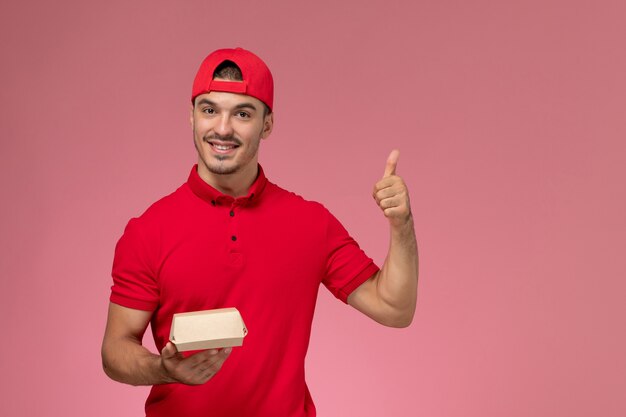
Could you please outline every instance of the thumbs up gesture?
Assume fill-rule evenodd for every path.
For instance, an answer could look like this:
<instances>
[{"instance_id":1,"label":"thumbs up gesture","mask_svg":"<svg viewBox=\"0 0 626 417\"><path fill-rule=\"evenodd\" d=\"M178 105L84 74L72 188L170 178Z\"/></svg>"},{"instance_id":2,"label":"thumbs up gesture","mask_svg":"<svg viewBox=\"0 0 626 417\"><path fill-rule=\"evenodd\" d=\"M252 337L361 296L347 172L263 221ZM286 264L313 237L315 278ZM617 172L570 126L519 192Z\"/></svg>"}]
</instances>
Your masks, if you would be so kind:
<instances>
[{"instance_id":1,"label":"thumbs up gesture","mask_svg":"<svg viewBox=\"0 0 626 417\"><path fill-rule=\"evenodd\" d=\"M383 211L384 215L389 219L391 226L402 226L411 220L411 214L408 190L402 178L396 175L396 171L399 157L399 150L393 150L387 159L383 177L375 185L373 191L373 196L379 206Z\"/></svg>"}]
</instances>

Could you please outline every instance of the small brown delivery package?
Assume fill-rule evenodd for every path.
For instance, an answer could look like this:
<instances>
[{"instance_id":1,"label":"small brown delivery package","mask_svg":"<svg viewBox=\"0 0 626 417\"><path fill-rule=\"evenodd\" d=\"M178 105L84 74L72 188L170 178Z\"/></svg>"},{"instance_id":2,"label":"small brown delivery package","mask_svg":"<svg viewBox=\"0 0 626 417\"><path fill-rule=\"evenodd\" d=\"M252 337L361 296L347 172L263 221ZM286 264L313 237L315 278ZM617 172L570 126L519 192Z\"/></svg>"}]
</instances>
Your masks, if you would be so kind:
<instances>
[{"instance_id":1,"label":"small brown delivery package","mask_svg":"<svg viewBox=\"0 0 626 417\"><path fill-rule=\"evenodd\" d=\"M247 331L240 313L236 308L217 309L174 314L170 332L170 340L176 347L179 352L185 351L211 349L238 346L242 346Z\"/></svg>"}]
</instances>

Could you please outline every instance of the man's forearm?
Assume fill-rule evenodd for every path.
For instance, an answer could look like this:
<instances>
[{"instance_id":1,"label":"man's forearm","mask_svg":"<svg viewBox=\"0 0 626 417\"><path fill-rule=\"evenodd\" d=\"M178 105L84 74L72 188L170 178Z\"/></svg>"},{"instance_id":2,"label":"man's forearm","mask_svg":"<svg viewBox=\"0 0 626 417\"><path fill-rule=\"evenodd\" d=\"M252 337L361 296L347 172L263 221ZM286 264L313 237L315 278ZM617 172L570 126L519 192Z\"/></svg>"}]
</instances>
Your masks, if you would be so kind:
<instances>
[{"instance_id":1,"label":"man's forearm","mask_svg":"<svg viewBox=\"0 0 626 417\"><path fill-rule=\"evenodd\" d=\"M388 254L378 276L377 289L380 299L397 311L397 320L402 324L410 324L416 309L418 273L418 258L417 243L414 230L413 220L410 215L405 224L391 226L390 244Z\"/></svg>"},{"instance_id":2,"label":"man's forearm","mask_svg":"<svg viewBox=\"0 0 626 417\"><path fill-rule=\"evenodd\" d=\"M111 378L117 381L133 385L153 385L174 382L167 374L162 364L161 357L152 353L136 341L128 338L124 338L113 341L106 341L102 347L102 353L103 367L106 374Z\"/></svg>"}]
</instances>

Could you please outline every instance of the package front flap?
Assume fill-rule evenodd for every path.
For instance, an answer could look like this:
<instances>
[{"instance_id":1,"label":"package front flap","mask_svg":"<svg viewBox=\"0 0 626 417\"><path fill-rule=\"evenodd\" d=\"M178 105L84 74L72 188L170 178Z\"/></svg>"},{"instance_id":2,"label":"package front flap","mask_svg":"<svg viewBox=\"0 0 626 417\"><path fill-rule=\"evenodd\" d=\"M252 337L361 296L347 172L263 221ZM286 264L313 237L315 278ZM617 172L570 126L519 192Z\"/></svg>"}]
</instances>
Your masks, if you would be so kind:
<instances>
[{"instance_id":1,"label":"package front flap","mask_svg":"<svg viewBox=\"0 0 626 417\"><path fill-rule=\"evenodd\" d=\"M242 346L247 330L240 313L236 308L224 308L220 309L208 310L174 314L170 332L170 341L176 345L178 352L183 351L208 349L238 346Z\"/></svg>"}]
</instances>

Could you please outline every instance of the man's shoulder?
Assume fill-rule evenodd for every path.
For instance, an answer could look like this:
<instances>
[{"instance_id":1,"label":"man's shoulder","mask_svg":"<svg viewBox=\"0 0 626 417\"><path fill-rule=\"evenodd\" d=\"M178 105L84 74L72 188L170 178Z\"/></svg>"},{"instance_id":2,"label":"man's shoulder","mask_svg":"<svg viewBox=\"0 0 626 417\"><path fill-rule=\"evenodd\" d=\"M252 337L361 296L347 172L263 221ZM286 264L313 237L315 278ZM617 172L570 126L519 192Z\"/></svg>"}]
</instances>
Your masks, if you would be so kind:
<instances>
[{"instance_id":1,"label":"man's shoulder","mask_svg":"<svg viewBox=\"0 0 626 417\"><path fill-rule=\"evenodd\" d=\"M189 202L186 188L186 184L182 184L177 189L153 202L138 215L134 219L138 219L140 223L161 223L164 219L169 218L186 206Z\"/></svg>"},{"instance_id":2,"label":"man's shoulder","mask_svg":"<svg viewBox=\"0 0 626 417\"><path fill-rule=\"evenodd\" d=\"M268 185L270 186L271 194L271 201L287 204L289 207L325 216L329 213L328 209L321 203L317 201L308 199L297 193L286 189L273 183L268 181Z\"/></svg>"}]
</instances>

